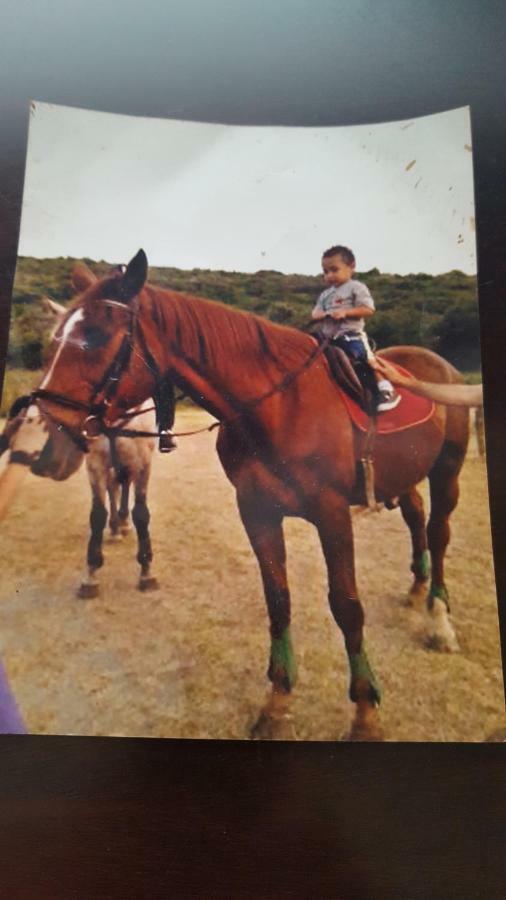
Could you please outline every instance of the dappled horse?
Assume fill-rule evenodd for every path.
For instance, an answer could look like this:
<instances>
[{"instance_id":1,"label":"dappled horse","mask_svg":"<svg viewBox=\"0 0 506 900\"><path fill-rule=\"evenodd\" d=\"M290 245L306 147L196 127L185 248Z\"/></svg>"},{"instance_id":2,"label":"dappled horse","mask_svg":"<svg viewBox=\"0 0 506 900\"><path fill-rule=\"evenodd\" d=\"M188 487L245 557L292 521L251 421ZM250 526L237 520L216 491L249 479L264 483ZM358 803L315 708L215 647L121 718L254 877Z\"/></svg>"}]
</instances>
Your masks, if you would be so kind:
<instances>
[{"instance_id":1,"label":"dappled horse","mask_svg":"<svg viewBox=\"0 0 506 900\"><path fill-rule=\"evenodd\" d=\"M137 560L141 568L138 588L143 591L157 589L158 583L151 571L152 551L149 530L150 515L147 503L147 492L155 443L155 437L116 437L111 439L101 434L91 444L90 452L86 456L86 463L92 494L92 507L90 515L90 535L87 554L87 572L78 592L79 596L86 599L98 596L99 590L97 573L103 564L102 541L107 518L106 495L109 499L109 526L112 539L119 539L129 531L129 490L133 486L134 504L132 508L132 520L136 530L138 542ZM129 420L129 427L143 431L155 433L156 423L151 400L147 400L136 410L137 414Z\"/></svg>"},{"instance_id":2,"label":"dappled horse","mask_svg":"<svg viewBox=\"0 0 506 900\"><path fill-rule=\"evenodd\" d=\"M8 462L0 477L0 519L4 517L30 469L34 474L50 474L56 480L64 480L79 468L84 457L92 495L92 506L90 514L90 534L87 553L87 571L78 590L78 596L85 598L97 597L99 592L98 571L103 565L102 547L104 530L108 519L112 539L118 539L129 531L129 490L133 488L134 502L131 512L138 539L137 559L141 568L138 586L143 591L158 588L158 583L151 571L152 553L149 529L150 514L147 504L147 495L155 437L116 437L111 440L103 434L90 443L87 454L69 444L70 455L61 468L45 472L45 460L47 456L48 427L36 406L32 404L9 420L3 435L0 453L10 449ZM128 423L130 429L156 434L156 424L152 400L146 400L130 417ZM109 514L106 505L106 497L109 497Z\"/></svg>"},{"instance_id":3,"label":"dappled horse","mask_svg":"<svg viewBox=\"0 0 506 900\"><path fill-rule=\"evenodd\" d=\"M296 679L296 665L290 635L290 604L282 523L285 516L299 516L316 525L327 566L330 609L344 636L351 674L350 697L356 705L352 733L354 739L378 739L381 735L378 715L379 687L365 649L363 635L364 614L356 589L350 505L357 502L357 462L363 454L364 436L353 426L325 358L311 336L218 303L146 284L147 259L141 250L123 272L116 271L98 281L82 268L79 294L58 333L59 346L52 366L33 397L59 430L51 449L57 459L64 451L64 442L85 440L89 424L109 424L153 394L158 384L168 378L221 421L216 448L225 471L235 488L240 515L260 567L270 621L271 643L268 672L273 687L255 728L255 735L270 737L286 736L290 695ZM448 614L448 596L443 573L443 560L449 537L449 516L458 501L458 477L467 445L468 417L464 410L437 406L423 423L395 434L377 435L374 453L377 499L384 502L397 498L412 535L414 580L411 595L426 594L437 638L448 645L454 638ZM459 373L437 355L418 348L396 348L386 354L427 381L457 382ZM430 480L431 512L427 533L422 500L415 487L427 474ZM432 560L432 579L429 586L429 549ZM86 335L94 335L93 346L87 344Z\"/></svg>"}]
</instances>

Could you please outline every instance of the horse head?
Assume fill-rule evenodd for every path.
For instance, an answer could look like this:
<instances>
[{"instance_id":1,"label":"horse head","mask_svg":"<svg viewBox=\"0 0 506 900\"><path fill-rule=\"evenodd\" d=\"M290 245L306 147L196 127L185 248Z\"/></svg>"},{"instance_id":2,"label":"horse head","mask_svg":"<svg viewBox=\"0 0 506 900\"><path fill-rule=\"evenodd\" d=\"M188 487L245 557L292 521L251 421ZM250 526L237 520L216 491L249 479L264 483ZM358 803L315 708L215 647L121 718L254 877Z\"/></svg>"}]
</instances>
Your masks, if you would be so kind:
<instances>
[{"instance_id":1,"label":"horse head","mask_svg":"<svg viewBox=\"0 0 506 900\"><path fill-rule=\"evenodd\" d=\"M93 420L107 422L113 401L123 410L136 406L149 395L153 387L153 374L134 350L138 298L147 278L147 258L141 249L126 267L118 268L99 280L84 264L75 268L72 279L76 294L68 310L52 304L51 308L59 320L53 335L53 353L45 375L34 396L48 426L50 438L39 460L41 470L36 473L54 477L69 449L70 442L81 453L86 450ZM121 381L121 400L118 395Z\"/></svg>"}]
</instances>

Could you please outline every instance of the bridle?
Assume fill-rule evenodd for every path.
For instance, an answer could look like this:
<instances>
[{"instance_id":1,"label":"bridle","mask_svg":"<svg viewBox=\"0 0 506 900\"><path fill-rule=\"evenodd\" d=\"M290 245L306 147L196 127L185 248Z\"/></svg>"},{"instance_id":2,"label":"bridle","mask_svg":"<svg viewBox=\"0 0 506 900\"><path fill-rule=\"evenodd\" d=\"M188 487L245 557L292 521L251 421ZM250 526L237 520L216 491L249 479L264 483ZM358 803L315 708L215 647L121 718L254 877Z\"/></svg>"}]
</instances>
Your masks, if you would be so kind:
<instances>
[{"instance_id":1,"label":"bridle","mask_svg":"<svg viewBox=\"0 0 506 900\"><path fill-rule=\"evenodd\" d=\"M83 453L88 451L88 441L97 437L102 433L106 433L111 428L104 422L104 417L118 390L121 379L128 368L133 351L135 331L142 333L137 320L137 307L124 304L114 301L103 301L109 304L121 306L123 310L129 314L128 325L117 352L98 383L94 386L89 404L79 401L62 394L42 388L35 389L30 396L29 401L45 400L63 408L88 413L80 431L74 430L45 409L44 414L59 430L64 432ZM149 354L150 369L154 363L156 374L160 374L154 358Z\"/></svg>"},{"instance_id":2,"label":"bridle","mask_svg":"<svg viewBox=\"0 0 506 900\"><path fill-rule=\"evenodd\" d=\"M262 394L242 404L241 409L231 417L219 420L206 427L184 432L172 432L168 426L170 413L167 407L167 391L173 398L173 392L168 375L162 373L148 346L142 327L138 319L138 301L130 306L116 301L105 300L105 303L120 306L129 313L129 323L119 349L98 384L94 388L88 404L59 393L40 388L35 390L26 399L26 405L37 400L48 401L61 407L87 413L86 418L80 431L75 430L44 409L43 414L61 431L65 433L81 452L89 452L88 443L103 434L111 439L118 437L159 437L161 450L164 437L188 436L215 429L221 425L231 424L275 394L284 391L302 372L310 367L326 350L332 339L329 335L316 343L311 355L299 366L286 374L282 380ZM146 431L125 427L125 423L139 414L139 409L123 413L120 425L108 425L104 419L106 413L118 391L121 380L128 368L134 347L135 336L139 339L143 360L154 376L155 383L153 396L158 428L156 432Z\"/></svg>"},{"instance_id":3,"label":"bridle","mask_svg":"<svg viewBox=\"0 0 506 900\"><path fill-rule=\"evenodd\" d=\"M138 438L143 437L159 438L159 449L163 452L173 448L172 437L193 435L205 431L210 431L222 424L218 421L207 427L175 434L169 429L172 422L172 409L175 402L174 391L167 375L162 372L150 350L138 317L138 302L128 305L112 300L104 300L106 304L120 307L129 314L128 326L118 350L99 382L94 388L89 404L79 401L62 394L42 388L35 389L29 396L21 398L16 402L17 412L38 400L47 401L64 408L87 413L81 431L76 431L44 408L43 413L59 431L63 432L81 452L88 453L90 441L104 435L112 441L118 437ZM140 414L138 408L126 412L120 417L121 425L108 425L104 418L119 388L121 379L128 369L136 336L139 340L143 361L152 373L154 378L153 400L155 405L142 411L156 411L157 432L125 427L129 420ZM182 393L178 399L182 399L186 394Z\"/></svg>"}]
</instances>

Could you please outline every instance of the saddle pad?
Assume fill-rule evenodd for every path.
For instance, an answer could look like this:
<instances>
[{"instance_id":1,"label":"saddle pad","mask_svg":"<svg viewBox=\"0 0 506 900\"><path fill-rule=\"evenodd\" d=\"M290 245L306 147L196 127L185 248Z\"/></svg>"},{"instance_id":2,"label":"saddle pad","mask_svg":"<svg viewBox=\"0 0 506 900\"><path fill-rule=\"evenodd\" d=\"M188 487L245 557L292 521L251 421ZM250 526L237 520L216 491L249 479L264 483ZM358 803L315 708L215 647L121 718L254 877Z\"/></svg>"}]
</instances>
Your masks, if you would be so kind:
<instances>
[{"instance_id":1,"label":"saddle pad","mask_svg":"<svg viewBox=\"0 0 506 900\"><path fill-rule=\"evenodd\" d=\"M421 424L432 417L435 407L434 401L414 394L402 387L395 388L401 396L401 401L396 408L379 414L376 419L377 427L377 434L387 434L405 430L411 427ZM371 419L344 391L339 388L346 407L354 425L362 431L367 432L370 426ZM409 374L405 369L389 360L401 373Z\"/></svg>"}]
</instances>

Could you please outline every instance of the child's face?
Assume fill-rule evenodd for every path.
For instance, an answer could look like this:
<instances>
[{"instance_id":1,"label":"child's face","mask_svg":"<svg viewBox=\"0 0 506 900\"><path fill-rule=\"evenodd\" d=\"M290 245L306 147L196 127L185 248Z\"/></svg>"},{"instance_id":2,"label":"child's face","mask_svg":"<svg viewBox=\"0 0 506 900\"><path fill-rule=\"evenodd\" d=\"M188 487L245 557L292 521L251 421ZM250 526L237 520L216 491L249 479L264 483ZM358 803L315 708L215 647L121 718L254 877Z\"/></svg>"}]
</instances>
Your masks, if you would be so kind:
<instances>
[{"instance_id":1,"label":"child's face","mask_svg":"<svg viewBox=\"0 0 506 900\"><path fill-rule=\"evenodd\" d=\"M352 278L355 270L355 265L348 265L339 254L322 258L323 277L326 284L340 286Z\"/></svg>"}]
</instances>

